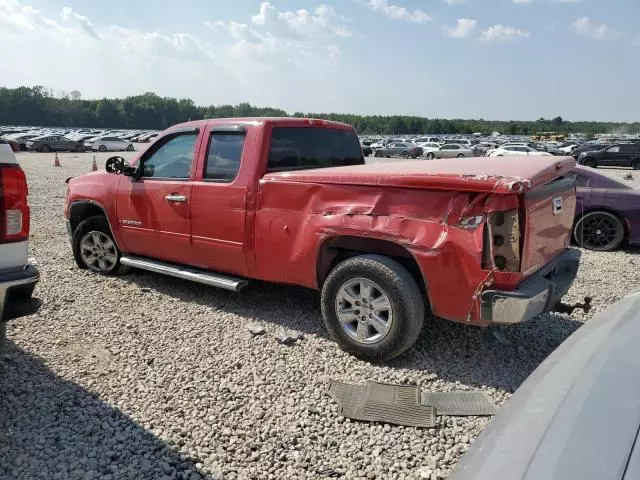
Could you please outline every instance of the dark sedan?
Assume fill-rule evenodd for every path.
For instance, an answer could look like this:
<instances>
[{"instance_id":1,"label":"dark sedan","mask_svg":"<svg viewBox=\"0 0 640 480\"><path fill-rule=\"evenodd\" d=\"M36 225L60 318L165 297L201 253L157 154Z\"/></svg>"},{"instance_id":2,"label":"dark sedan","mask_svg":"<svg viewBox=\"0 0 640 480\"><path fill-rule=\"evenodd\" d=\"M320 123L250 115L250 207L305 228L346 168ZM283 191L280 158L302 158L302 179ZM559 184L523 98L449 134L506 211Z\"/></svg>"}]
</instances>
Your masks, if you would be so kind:
<instances>
[{"instance_id":1,"label":"dark sedan","mask_svg":"<svg viewBox=\"0 0 640 480\"><path fill-rule=\"evenodd\" d=\"M611 251L620 247L625 241L631 245L640 245L640 191L621 182L610 178L591 169L576 166L572 174L576 176L577 190L576 216L574 223L574 240L581 247L598 251Z\"/></svg>"},{"instance_id":2,"label":"dark sedan","mask_svg":"<svg viewBox=\"0 0 640 480\"><path fill-rule=\"evenodd\" d=\"M422 148L417 146L406 143L396 142L398 143L391 143L382 148L376 149L375 154L376 157L385 157L400 156L404 158L416 158L422 155L423 151Z\"/></svg>"},{"instance_id":3,"label":"dark sedan","mask_svg":"<svg viewBox=\"0 0 640 480\"><path fill-rule=\"evenodd\" d=\"M30 139L27 142L27 149L41 152L60 151L70 151L81 152L85 151L83 142L78 140L71 140L63 136L54 136L43 136Z\"/></svg>"}]
</instances>

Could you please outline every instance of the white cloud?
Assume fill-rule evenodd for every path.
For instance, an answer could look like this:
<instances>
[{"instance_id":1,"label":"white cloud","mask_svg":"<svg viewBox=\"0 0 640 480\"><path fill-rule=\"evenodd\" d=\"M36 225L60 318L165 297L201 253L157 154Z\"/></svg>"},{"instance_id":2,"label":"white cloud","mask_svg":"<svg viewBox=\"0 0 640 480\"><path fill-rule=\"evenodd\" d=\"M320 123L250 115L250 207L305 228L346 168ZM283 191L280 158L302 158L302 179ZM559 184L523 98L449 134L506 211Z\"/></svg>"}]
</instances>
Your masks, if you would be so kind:
<instances>
[{"instance_id":1,"label":"white cloud","mask_svg":"<svg viewBox=\"0 0 640 480\"><path fill-rule=\"evenodd\" d=\"M63 7L61 17L65 20L69 20L73 22L86 33L94 38L98 38L98 36L94 29L92 24L87 17L79 14L75 12L69 7Z\"/></svg>"},{"instance_id":2,"label":"white cloud","mask_svg":"<svg viewBox=\"0 0 640 480\"><path fill-rule=\"evenodd\" d=\"M40 14L38 10L29 5L22 5L16 0L0 0L0 25L8 28L14 31L29 31L33 32L40 31L44 29L60 29L58 23L51 19L46 18Z\"/></svg>"},{"instance_id":3,"label":"white cloud","mask_svg":"<svg viewBox=\"0 0 640 480\"><path fill-rule=\"evenodd\" d=\"M326 35L331 36L347 37L352 35L346 27L347 19L337 14L332 7L325 5L318 6L312 13L305 9L300 9L294 12L290 11L279 12L270 2L262 2L259 13L251 17L252 23L263 26L280 35L298 38L315 38Z\"/></svg>"},{"instance_id":4,"label":"white cloud","mask_svg":"<svg viewBox=\"0 0 640 480\"><path fill-rule=\"evenodd\" d=\"M428 23L432 18L426 13L420 10L415 10L411 11L404 7L387 3L389 0L369 0L367 4L370 9L376 12L381 13L394 20L398 20L407 21L413 23Z\"/></svg>"},{"instance_id":5,"label":"white cloud","mask_svg":"<svg viewBox=\"0 0 640 480\"><path fill-rule=\"evenodd\" d=\"M480 38L484 41L506 41L518 38L526 38L530 37L530 33L513 27L497 24L490 27L482 32Z\"/></svg>"},{"instance_id":6,"label":"white cloud","mask_svg":"<svg viewBox=\"0 0 640 480\"><path fill-rule=\"evenodd\" d=\"M476 20L467 18L461 18L457 20L457 23L454 28L445 27L445 33L448 37L456 39L463 39L467 38L471 35L475 28L477 23Z\"/></svg>"},{"instance_id":7,"label":"white cloud","mask_svg":"<svg viewBox=\"0 0 640 480\"><path fill-rule=\"evenodd\" d=\"M597 24L593 22L586 16L575 21L571 26L572 30L577 34L597 40L616 39L620 34L605 24Z\"/></svg>"}]
</instances>

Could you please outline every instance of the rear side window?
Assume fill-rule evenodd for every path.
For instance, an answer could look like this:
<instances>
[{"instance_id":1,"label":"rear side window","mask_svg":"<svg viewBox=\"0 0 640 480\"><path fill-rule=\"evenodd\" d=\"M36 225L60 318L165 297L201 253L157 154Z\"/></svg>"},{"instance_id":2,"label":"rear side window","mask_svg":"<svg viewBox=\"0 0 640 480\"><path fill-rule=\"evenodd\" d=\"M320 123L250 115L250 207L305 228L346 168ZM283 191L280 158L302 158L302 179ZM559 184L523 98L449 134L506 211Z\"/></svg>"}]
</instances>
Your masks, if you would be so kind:
<instances>
[{"instance_id":1,"label":"rear side window","mask_svg":"<svg viewBox=\"0 0 640 480\"><path fill-rule=\"evenodd\" d=\"M271 141L267 171L272 172L332 167L365 164L362 150L355 132L350 130L304 127L277 127L273 129Z\"/></svg>"},{"instance_id":2,"label":"rear side window","mask_svg":"<svg viewBox=\"0 0 640 480\"><path fill-rule=\"evenodd\" d=\"M245 136L244 132L212 132L209 142L205 172L205 179L220 182L230 182L234 180L239 170L243 151Z\"/></svg>"}]
</instances>

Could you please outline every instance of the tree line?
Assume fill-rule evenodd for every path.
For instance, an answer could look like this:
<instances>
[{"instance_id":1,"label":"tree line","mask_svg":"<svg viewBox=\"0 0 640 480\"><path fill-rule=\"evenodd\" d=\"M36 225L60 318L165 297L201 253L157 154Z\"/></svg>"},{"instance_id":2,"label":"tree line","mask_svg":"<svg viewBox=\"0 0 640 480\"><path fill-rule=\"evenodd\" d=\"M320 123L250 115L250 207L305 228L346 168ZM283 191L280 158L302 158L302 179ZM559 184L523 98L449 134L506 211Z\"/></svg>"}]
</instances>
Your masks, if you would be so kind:
<instances>
[{"instance_id":1,"label":"tree line","mask_svg":"<svg viewBox=\"0 0 640 480\"><path fill-rule=\"evenodd\" d=\"M29 87L23 86L16 88L0 88L0 125L27 125L69 127L94 127L128 129L163 129L173 124L206 118L251 117L276 117L291 116L283 110L276 108L254 106L248 103L241 103L237 105L197 106L192 100L163 97L150 93L122 98L82 99L80 92L56 92L41 86ZM329 113L295 112L292 116L319 118L352 124L360 134L470 134L475 133L490 134L496 131L504 134L521 135L531 135L537 132L550 131L593 135L597 133L640 133L640 122L630 123L595 122L571 122L563 120L560 116L550 119L541 118L534 121L495 121L480 119L443 119L412 116L368 116L349 114Z\"/></svg>"}]
</instances>

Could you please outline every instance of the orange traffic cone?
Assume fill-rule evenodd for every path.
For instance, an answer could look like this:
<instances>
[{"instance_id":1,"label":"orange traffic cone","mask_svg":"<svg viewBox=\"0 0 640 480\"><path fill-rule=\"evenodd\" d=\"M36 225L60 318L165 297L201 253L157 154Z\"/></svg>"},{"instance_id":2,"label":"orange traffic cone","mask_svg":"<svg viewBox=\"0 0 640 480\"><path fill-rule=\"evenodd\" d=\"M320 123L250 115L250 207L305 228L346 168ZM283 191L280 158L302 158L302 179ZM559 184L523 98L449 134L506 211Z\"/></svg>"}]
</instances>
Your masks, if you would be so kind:
<instances>
[{"instance_id":1,"label":"orange traffic cone","mask_svg":"<svg viewBox=\"0 0 640 480\"><path fill-rule=\"evenodd\" d=\"M98 169L96 161L96 157L94 154L93 157L92 167L91 171L97 171Z\"/></svg>"},{"instance_id":2,"label":"orange traffic cone","mask_svg":"<svg viewBox=\"0 0 640 480\"><path fill-rule=\"evenodd\" d=\"M61 167L61 164L59 158L58 153L55 154L54 165L56 167Z\"/></svg>"}]
</instances>

